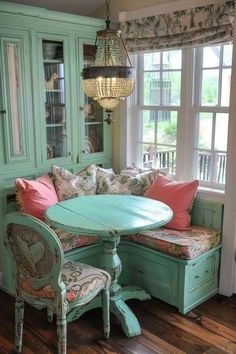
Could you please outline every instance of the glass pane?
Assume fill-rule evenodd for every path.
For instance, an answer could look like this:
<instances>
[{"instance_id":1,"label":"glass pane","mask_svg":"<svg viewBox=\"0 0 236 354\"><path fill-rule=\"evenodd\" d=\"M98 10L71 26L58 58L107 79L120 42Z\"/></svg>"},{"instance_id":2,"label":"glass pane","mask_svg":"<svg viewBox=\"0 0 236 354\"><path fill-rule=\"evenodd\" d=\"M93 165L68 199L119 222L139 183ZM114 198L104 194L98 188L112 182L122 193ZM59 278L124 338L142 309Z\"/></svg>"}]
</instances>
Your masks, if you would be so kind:
<instances>
[{"instance_id":1,"label":"glass pane","mask_svg":"<svg viewBox=\"0 0 236 354\"><path fill-rule=\"evenodd\" d=\"M95 47L94 45L84 44L83 45L83 61L84 67L87 67L91 65L94 53L94 49Z\"/></svg>"},{"instance_id":2,"label":"glass pane","mask_svg":"<svg viewBox=\"0 0 236 354\"><path fill-rule=\"evenodd\" d=\"M64 105L57 104L59 105L54 104L54 105L49 104L47 105L46 103L45 108L46 124L49 125L60 124L64 124L66 120L65 119L65 109Z\"/></svg>"},{"instance_id":3,"label":"glass pane","mask_svg":"<svg viewBox=\"0 0 236 354\"><path fill-rule=\"evenodd\" d=\"M148 54L144 54L144 70L160 70L160 53L146 53Z\"/></svg>"},{"instance_id":4,"label":"glass pane","mask_svg":"<svg viewBox=\"0 0 236 354\"><path fill-rule=\"evenodd\" d=\"M211 162L211 152L209 151L197 151L197 178L204 181L210 181Z\"/></svg>"},{"instance_id":5,"label":"glass pane","mask_svg":"<svg viewBox=\"0 0 236 354\"><path fill-rule=\"evenodd\" d=\"M91 153L103 151L103 125L101 124L86 124L85 129L85 138L84 147L83 149L84 153Z\"/></svg>"},{"instance_id":6,"label":"glass pane","mask_svg":"<svg viewBox=\"0 0 236 354\"><path fill-rule=\"evenodd\" d=\"M157 125L157 143L160 144L176 145L177 129L177 112L175 111L155 111L152 113L156 113Z\"/></svg>"},{"instance_id":7,"label":"glass pane","mask_svg":"<svg viewBox=\"0 0 236 354\"><path fill-rule=\"evenodd\" d=\"M181 80L181 72L179 71L163 71L162 76L162 104L167 106L172 105L179 105L180 103Z\"/></svg>"},{"instance_id":8,"label":"glass pane","mask_svg":"<svg viewBox=\"0 0 236 354\"><path fill-rule=\"evenodd\" d=\"M232 54L233 46L229 44L230 45L224 45L223 48L223 65L226 65L231 66L232 64Z\"/></svg>"},{"instance_id":9,"label":"glass pane","mask_svg":"<svg viewBox=\"0 0 236 354\"><path fill-rule=\"evenodd\" d=\"M19 112L19 101L18 103L19 97L20 87L21 83L19 75L19 59L17 47L17 44L11 43L7 43L7 54L8 74L9 90L11 119L12 141L11 147L13 155L23 155L21 140L21 132Z\"/></svg>"},{"instance_id":10,"label":"glass pane","mask_svg":"<svg viewBox=\"0 0 236 354\"><path fill-rule=\"evenodd\" d=\"M216 116L215 138L215 149L218 150L225 151L227 150L227 146L228 128L228 114L226 113L217 113Z\"/></svg>"},{"instance_id":11,"label":"glass pane","mask_svg":"<svg viewBox=\"0 0 236 354\"><path fill-rule=\"evenodd\" d=\"M229 106L230 93L231 75L231 69L223 69L222 72L222 79L221 96L221 106Z\"/></svg>"},{"instance_id":12,"label":"glass pane","mask_svg":"<svg viewBox=\"0 0 236 354\"><path fill-rule=\"evenodd\" d=\"M217 105L218 101L218 88L219 70L203 70L202 77L202 85L201 100L201 104L204 105L208 105L210 106Z\"/></svg>"},{"instance_id":13,"label":"glass pane","mask_svg":"<svg viewBox=\"0 0 236 354\"><path fill-rule=\"evenodd\" d=\"M144 73L144 104L149 105L159 105L160 103L160 89L160 73L158 72L146 72L148 73Z\"/></svg>"},{"instance_id":14,"label":"glass pane","mask_svg":"<svg viewBox=\"0 0 236 354\"><path fill-rule=\"evenodd\" d=\"M142 141L147 142L152 144L154 143L155 129L155 111L143 111L141 112L142 116L143 128L142 134L142 138L141 136Z\"/></svg>"},{"instance_id":15,"label":"glass pane","mask_svg":"<svg viewBox=\"0 0 236 354\"><path fill-rule=\"evenodd\" d=\"M220 50L220 46L210 46L212 47L207 47L203 48L203 66L204 68L211 67L218 67L219 65Z\"/></svg>"},{"instance_id":16,"label":"glass pane","mask_svg":"<svg viewBox=\"0 0 236 354\"><path fill-rule=\"evenodd\" d=\"M200 113L199 116L199 125L198 142L197 146L200 148L205 149L211 149L212 137L212 131L213 117L212 113Z\"/></svg>"},{"instance_id":17,"label":"glass pane","mask_svg":"<svg viewBox=\"0 0 236 354\"><path fill-rule=\"evenodd\" d=\"M45 89L45 112L46 128L47 150L47 159L67 156L67 139L65 105L65 89L64 66L64 58L63 43L61 42L43 40L43 61L44 67Z\"/></svg>"},{"instance_id":18,"label":"glass pane","mask_svg":"<svg viewBox=\"0 0 236 354\"><path fill-rule=\"evenodd\" d=\"M66 132L66 126L64 125L62 126L47 126L47 159L55 158L68 155L67 154L67 152L66 148L67 144L66 139L67 139Z\"/></svg>"},{"instance_id":19,"label":"glass pane","mask_svg":"<svg viewBox=\"0 0 236 354\"><path fill-rule=\"evenodd\" d=\"M177 50L173 51L163 52L163 69L181 69L182 63L182 51L180 50Z\"/></svg>"}]
</instances>

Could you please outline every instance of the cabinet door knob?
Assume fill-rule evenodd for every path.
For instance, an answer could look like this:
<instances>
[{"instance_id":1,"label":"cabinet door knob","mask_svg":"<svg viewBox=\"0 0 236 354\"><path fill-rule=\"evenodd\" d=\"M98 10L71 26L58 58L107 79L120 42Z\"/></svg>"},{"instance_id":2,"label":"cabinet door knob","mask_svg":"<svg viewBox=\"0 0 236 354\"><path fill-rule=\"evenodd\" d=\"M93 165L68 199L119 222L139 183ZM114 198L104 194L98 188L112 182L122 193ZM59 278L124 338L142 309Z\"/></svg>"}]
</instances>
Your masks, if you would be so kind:
<instances>
[{"instance_id":1,"label":"cabinet door knob","mask_svg":"<svg viewBox=\"0 0 236 354\"><path fill-rule=\"evenodd\" d=\"M0 114L5 114L6 112L6 110L0 110Z\"/></svg>"},{"instance_id":2,"label":"cabinet door knob","mask_svg":"<svg viewBox=\"0 0 236 354\"><path fill-rule=\"evenodd\" d=\"M83 105L82 107L81 105L79 108L80 111L83 111L84 109Z\"/></svg>"}]
</instances>

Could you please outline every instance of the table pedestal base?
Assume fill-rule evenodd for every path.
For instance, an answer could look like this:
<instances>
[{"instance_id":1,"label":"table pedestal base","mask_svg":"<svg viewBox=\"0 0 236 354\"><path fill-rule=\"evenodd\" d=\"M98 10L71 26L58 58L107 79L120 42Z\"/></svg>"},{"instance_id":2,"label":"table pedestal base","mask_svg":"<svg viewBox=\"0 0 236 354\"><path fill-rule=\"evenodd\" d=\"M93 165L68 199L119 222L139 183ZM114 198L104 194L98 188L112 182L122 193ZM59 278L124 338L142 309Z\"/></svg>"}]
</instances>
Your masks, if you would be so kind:
<instances>
[{"instance_id":1,"label":"table pedestal base","mask_svg":"<svg viewBox=\"0 0 236 354\"><path fill-rule=\"evenodd\" d=\"M111 295L110 304L110 310L117 318L120 322L123 330L128 337L132 337L141 334L141 329L138 321L135 315L130 308L126 305L125 301L131 299L147 300L151 298L147 292L142 289L135 286L126 286L121 289L120 293L115 295Z\"/></svg>"},{"instance_id":2,"label":"table pedestal base","mask_svg":"<svg viewBox=\"0 0 236 354\"><path fill-rule=\"evenodd\" d=\"M140 288L135 286L126 286L122 288L121 287L119 293L111 296L110 301L110 311L116 316L118 320L121 324L123 330L127 337L132 337L141 334L141 329L138 321L135 315L130 308L126 305L125 301L131 299L145 300L149 300L151 297L147 292ZM71 322L77 319L82 316L86 312L96 308L101 308L101 298L97 296L94 300L81 307L77 307L70 312L67 317L67 323Z\"/></svg>"}]
</instances>

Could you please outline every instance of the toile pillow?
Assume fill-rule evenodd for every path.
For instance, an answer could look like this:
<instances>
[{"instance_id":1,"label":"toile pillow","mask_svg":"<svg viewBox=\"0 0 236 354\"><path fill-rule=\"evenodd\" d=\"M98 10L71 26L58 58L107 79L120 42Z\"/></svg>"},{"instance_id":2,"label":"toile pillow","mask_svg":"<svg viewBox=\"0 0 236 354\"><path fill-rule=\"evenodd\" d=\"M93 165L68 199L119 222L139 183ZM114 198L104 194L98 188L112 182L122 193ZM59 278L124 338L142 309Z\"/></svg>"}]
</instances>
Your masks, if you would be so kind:
<instances>
[{"instance_id":1,"label":"toile pillow","mask_svg":"<svg viewBox=\"0 0 236 354\"><path fill-rule=\"evenodd\" d=\"M151 185L154 181L160 170L152 170L140 174L136 176L124 175L104 176L100 176L97 181L97 194L130 194L143 196L145 192Z\"/></svg>"},{"instance_id":2,"label":"toile pillow","mask_svg":"<svg viewBox=\"0 0 236 354\"><path fill-rule=\"evenodd\" d=\"M99 179L99 178L104 176L106 177L110 177L115 176L115 174L112 168L110 168L106 169L99 166L96 166L97 169L96 174L97 179Z\"/></svg>"},{"instance_id":3,"label":"toile pillow","mask_svg":"<svg viewBox=\"0 0 236 354\"><path fill-rule=\"evenodd\" d=\"M151 186L158 175L160 171L158 169L155 169L144 172L130 178L129 183L129 189L131 190L131 194L141 196L143 196L149 187Z\"/></svg>"},{"instance_id":4,"label":"toile pillow","mask_svg":"<svg viewBox=\"0 0 236 354\"><path fill-rule=\"evenodd\" d=\"M97 184L96 177L97 165L91 165L84 170L76 174L72 173L64 168L54 165L52 168L52 176L55 187L59 201L70 199L82 195L92 195L96 194L96 190Z\"/></svg>"},{"instance_id":5,"label":"toile pillow","mask_svg":"<svg viewBox=\"0 0 236 354\"><path fill-rule=\"evenodd\" d=\"M104 176L99 176L97 180L97 189L96 193L99 194L131 194L131 192L129 189L129 182L130 176L122 175L102 175Z\"/></svg>"}]
</instances>

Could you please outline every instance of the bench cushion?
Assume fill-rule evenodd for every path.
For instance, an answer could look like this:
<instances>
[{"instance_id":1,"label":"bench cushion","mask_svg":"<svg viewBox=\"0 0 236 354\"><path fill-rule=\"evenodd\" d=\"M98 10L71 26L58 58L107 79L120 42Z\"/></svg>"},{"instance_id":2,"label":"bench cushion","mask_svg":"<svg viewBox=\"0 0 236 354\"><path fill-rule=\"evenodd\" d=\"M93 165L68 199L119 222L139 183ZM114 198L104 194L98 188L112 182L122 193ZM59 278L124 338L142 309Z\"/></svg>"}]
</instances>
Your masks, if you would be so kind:
<instances>
[{"instance_id":1,"label":"bench cushion","mask_svg":"<svg viewBox=\"0 0 236 354\"><path fill-rule=\"evenodd\" d=\"M55 233L56 233L60 240L61 241L64 252L66 252L74 248L82 247L85 246L96 243L101 241L100 237L96 237L85 235L78 235L59 229L55 228L51 226L51 227Z\"/></svg>"},{"instance_id":2,"label":"bench cushion","mask_svg":"<svg viewBox=\"0 0 236 354\"><path fill-rule=\"evenodd\" d=\"M206 228L199 226L191 226L190 230L185 231L181 231L173 230L165 228L161 228L155 229L151 231L146 231L139 234L129 235L124 238L127 241L134 242L146 247L154 249L174 257L184 259L191 259L198 256L203 253L215 247L220 244L220 232L216 230Z\"/></svg>"}]
</instances>

